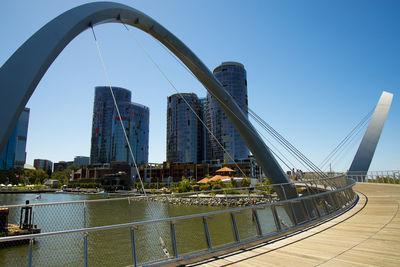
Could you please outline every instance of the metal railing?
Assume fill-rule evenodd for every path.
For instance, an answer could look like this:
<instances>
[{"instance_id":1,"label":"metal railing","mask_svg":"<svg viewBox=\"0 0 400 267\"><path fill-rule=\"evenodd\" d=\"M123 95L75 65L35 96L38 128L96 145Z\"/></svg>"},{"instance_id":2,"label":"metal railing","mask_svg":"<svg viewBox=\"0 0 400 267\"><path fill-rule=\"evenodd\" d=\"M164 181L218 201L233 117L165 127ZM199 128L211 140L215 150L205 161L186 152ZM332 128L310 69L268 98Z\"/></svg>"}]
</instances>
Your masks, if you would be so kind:
<instances>
[{"instance_id":1,"label":"metal railing","mask_svg":"<svg viewBox=\"0 0 400 267\"><path fill-rule=\"evenodd\" d=\"M154 208L158 203L152 201L140 202L141 197L135 197L41 204L7 206L10 210L10 221L14 220L15 209L31 206L38 226L43 225L41 233L0 238L0 255L7 253L6 263L10 266L45 266L62 265L107 266L148 265L189 260L194 258L222 252L244 245L267 239L271 239L301 229L351 207L358 198L352 189L355 181L339 175L339 177L277 185L261 186L249 188L223 189L209 192L220 198L233 197L232 191L240 192L250 206L178 216L163 213L154 218L150 216L142 216L145 220L135 221L138 217L132 216L138 208L138 203L145 205L144 213ZM285 191L287 186L295 186L300 197L273 202L276 198L274 192L281 190ZM196 199L206 192L192 192L188 194L160 195L153 198L189 198ZM5 244L24 240L30 244L16 247L6 247ZM97 209L107 210L102 215L110 220L101 221L101 217L96 217L94 211ZM122 205L127 214L114 214L112 210ZM263 204L252 205L254 199L259 199L261 195L267 202ZM45 224L44 216L49 220L53 220L53 224ZM113 215L116 219L114 224Z\"/></svg>"},{"instance_id":2,"label":"metal railing","mask_svg":"<svg viewBox=\"0 0 400 267\"><path fill-rule=\"evenodd\" d=\"M400 184L400 170L394 170L392 171L370 171L366 173L364 172L349 172L347 173L347 177L351 178L358 182L373 183L397 184Z\"/></svg>"}]
</instances>

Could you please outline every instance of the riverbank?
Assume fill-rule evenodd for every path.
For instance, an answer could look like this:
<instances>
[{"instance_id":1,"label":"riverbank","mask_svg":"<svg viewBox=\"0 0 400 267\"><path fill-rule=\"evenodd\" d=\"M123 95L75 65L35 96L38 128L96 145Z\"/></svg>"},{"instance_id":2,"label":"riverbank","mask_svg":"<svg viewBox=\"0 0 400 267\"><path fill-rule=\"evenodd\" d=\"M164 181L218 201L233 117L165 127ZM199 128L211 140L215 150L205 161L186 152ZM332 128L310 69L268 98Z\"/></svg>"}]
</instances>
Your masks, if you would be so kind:
<instances>
[{"instance_id":1,"label":"riverbank","mask_svg":"<svg viewBox=\"0 0 400 267\"><path fill-rule=\"evenodd\" d=\"M237 207L241 207L255 205L270 203L270 199L265 197L261 195L217 195L213 196L209 195L202 195L179 197L171 195L172 196L152 196L148 196L151 201L173 204L174 205L197 206L214 206ZM145 201L147 198L137 198L136 201ZM272 201L277 201L277 197L273 197Z\"/></svg>"},{"instance_id":2,"label":"riverbank","mask_svg":"<svg viewBox=\"0 0 400 267\"><path fill-rule=\"evenodd\" d=\"M60 189L36 189L32 188L28 189L17 189L7 188L3 188L1 189L0 190L0 194L26 194L33 193L31 194L37 193L35 194L44 193L53 193L59 190Z\"/></svg>"}]
</instances>

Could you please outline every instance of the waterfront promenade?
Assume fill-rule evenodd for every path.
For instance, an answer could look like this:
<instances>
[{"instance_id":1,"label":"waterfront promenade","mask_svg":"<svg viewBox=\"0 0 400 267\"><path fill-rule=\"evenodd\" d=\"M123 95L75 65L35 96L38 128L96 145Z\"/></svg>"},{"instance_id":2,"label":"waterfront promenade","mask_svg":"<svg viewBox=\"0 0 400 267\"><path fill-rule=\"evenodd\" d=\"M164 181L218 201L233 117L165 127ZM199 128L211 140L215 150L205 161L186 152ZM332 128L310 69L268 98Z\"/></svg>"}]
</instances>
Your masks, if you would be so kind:
<instances>
[{"instance_id":1,"label":"waterfront promenade","mask_svg":"<svg viewBox=\"0 0 400 267\"><path fill-rule=\"evenodd\" d=\"M271 242L198 263L190 266L368 266L400 266L400 217L399 213L400 199L400 185L359 183L353 188L361 198L356 206L342 215L319 225L287 238Z\"/></svg>"}]
</instances>

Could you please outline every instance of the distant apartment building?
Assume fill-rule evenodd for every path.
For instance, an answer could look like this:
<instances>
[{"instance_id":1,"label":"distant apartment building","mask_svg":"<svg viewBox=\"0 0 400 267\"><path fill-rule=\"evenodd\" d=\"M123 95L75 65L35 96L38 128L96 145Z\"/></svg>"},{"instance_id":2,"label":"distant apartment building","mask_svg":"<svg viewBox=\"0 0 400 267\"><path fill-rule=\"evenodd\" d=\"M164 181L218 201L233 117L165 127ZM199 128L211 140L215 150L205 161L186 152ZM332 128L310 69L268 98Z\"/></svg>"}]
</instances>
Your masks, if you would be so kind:
<instances>
[{"instance_id":1,"label":"distant apartment building","mask_svg":"<svg viewBox=\"0 0 400 267\"><path fill-rule=\"evenodd\" d=\"M93 115L91 144L90 159L90 164L100 166L104 166L108 164L112 161L123 161L128 162L133 166L133 161L126 141L125 134L121 126L121 121L127 135L134 156L137 164L142 164L147 163L148 159L149 127L149 108L145 106L135 103L131 103L131 92L127 89L116 87L112 88L120 113L120 118L115 107L114 102L109 87L96 87L94 100Z\"/></svg>"},{"instance_id":2,"label":"distant apartment building","mask_svg":"<svg viewBox=\"0 0 400 267\"><path fill-rule=\"evenodd\" d=\"M90 158L86 156L76 156L74 159L73 164L78 167L85 165L89 165L90 163Z\"/></svg>"},{"instance_id":3,"label":"distant apartment building","mask_svg":"<svg viewBox=\"0 0 400 267\"><path fill-rule=\"evenodd\" d=\"M52 171L53 164L50 160L42 159L34 159L34 167L38 170L43 170L49 175L51 175Z\"/></svg>"},{"instance_id":4,"label":"distant apartment building","mask_svg":"<svg viewBox=\"0 0 400 267\"><path fill-rule=\"evenodd\" d=\"M68 169L68 167L74 164L74 162L72 161L59 161L58 163L54 163L53 170L54 172L58 171L62 171Z\"/></svg>"},{"instance_id":5,"label":"distant apartment building","mask_svg":"<svg viewBox=\"0 0 400 267\"><path fill-rule=\"evenodd\" d=\"M212 95L208 92L207 97L207 126L216 138L209 136L208 143L208 160L220 160L224 162L231 162L234 160L246 159L249 155L249 150L228 118ZM223 62L220 66L216 67L213 72L215 76L223 86L232 96L245 113L247 116L248 112L247 110L248 102L247 89L246 70L242 64L235 62Z\"/></svg>"},{"instance_id":6,"label":"distant apartment building","mask_svg":"<svg viewBox=\"0 0 400 267\"><path fill-rule=\"evenodd\" d=\"M167 112L167 162L184 163L200 163L203 158L203 127L199 118L202 118L202 105L196 94L192 93L185 93L181 94L175 94L168 97Z\"/></svg>"},{"instance_id":7,"label":"distant apartment building","mask_svg":"<svg viewBox=\"0 0 400 267\"><path fill-rule=\"evenodd\" d=\"M103 188L108 191L121 190L130 190L133 184L133 180L131 176L131 165L127 162L119 162L113 161L107 166L98 166L86 165L77 170L72 172L71 177L70 183L96 183Z\"/></svg>"},{"instance_id":8,"label":"distant apartment building","mask_svg":"<svg viewBox=\"0 0 400 267\"><path fill-rule=\"evenodd\" d=\"M26 148L27 136L29 120L30 108L24 108L13 130L9 139L0 156L0 170L23 169L26 159Z\"/></svg>"},{"instance_id":9,"label":"distant apartment building","mask_svg":"<svg viewBox=\"0 0 400 267\"><path fill-rule=\"evenodd\" d=\"M155 163L140 165L139 167L139 171L142 178L147 182L179 182L184 177L190 179L194 179L197 181L202 179L207 175L213 176L217 174L217 170L223 167L227 167L234 170L232 177L248 177L261 180L265 178L261 168L253 157L251 156L246 159L238 160L234 163L222 163L218 160L206 162L200 164L188 163L183 163L163 162L163 164L153 164Z\"/></svg>"}]
</instances>

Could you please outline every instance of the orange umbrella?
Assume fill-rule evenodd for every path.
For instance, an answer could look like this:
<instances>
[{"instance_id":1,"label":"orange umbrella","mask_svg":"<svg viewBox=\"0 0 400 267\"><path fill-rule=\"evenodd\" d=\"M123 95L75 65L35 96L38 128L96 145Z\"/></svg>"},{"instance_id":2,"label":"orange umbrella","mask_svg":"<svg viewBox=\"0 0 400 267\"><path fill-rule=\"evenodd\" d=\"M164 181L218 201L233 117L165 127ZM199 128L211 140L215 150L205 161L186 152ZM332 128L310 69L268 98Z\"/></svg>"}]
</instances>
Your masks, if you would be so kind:
<instances>
[{"instance_id":1,"label":"orange umbrella","mask_svg":"<svg viewBox=\"0 0 400 267\"><path fill-rule=\"evenodd\" d=\"M199 184L204 184L208 182L209 180L210 179L206 177L197 182Z\"/></svg>"},{"instance_id":2,"label":"orange umbrella","mask_svg":"<svg viewBox=\"0 0 400 267\"><path fill-rule=\"evenodd\" d=\"M227 167L224 167L220 169L215 172L233 172L235 171Z\"/></svg>"},{"instance_id":3,"label":"orange umbrella","mask_svg":"<svg viewBox=\"0 0 400 267\"><path fill-rule=\"evenodd\" d=\"M231 177L227 176L216 175L214 176L213 177L208 180L210 181L215 181L227 179L231 179L229 178Z\"/></svg>"}]
</instances>

